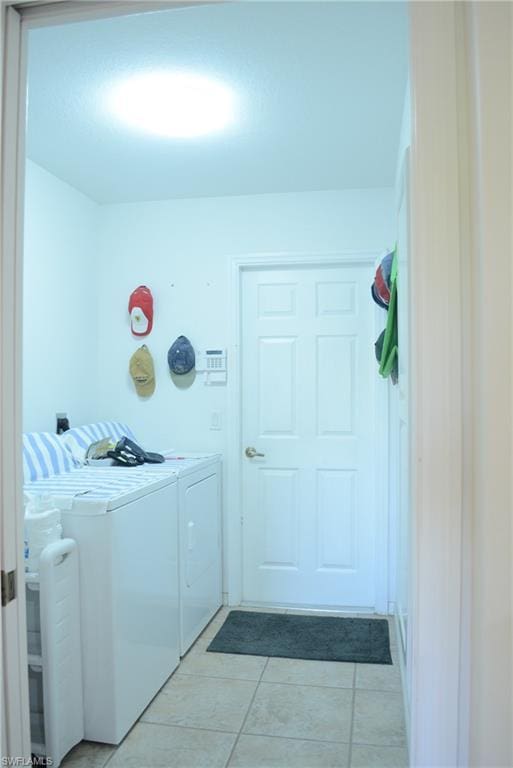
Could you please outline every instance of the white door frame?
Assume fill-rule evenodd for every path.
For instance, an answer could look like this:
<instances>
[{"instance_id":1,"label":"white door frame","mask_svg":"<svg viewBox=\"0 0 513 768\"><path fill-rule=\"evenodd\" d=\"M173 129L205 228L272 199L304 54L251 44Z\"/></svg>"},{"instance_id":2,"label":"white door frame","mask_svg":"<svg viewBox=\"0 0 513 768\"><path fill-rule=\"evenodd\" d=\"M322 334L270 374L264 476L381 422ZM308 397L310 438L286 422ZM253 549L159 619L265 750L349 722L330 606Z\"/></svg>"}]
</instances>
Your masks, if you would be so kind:
<instances>
[{"instance_id":1,"label":"white door frame","mask_svg":"<svg viewBox=\"0 0 513 768\"><path fill-rule=\"evenodd\" d=\"M412 518L411 596L410 600L411 636L410 758L413 766L467 766L460 747L469 740L461 730L460 712L470 705L462 695L461 640L464 464L463 457L463 391L465 375L463 359L463 278L462 217L465 200L460 185L461 164L460 121L464 106L466 73L459 70L460 47L466 45L458 14L458 2L411 2L410 7L410 73L412 101L410 289L410 490Z\"/></svg>"},{"instance_id":2,"label":"white door frame","mask_svg":"<svg viewBox=\"0 0 513 768\"><path fill-rule=\"evenodd\" d=\"M244 271L252 269L351 266L372 266L379 254L375 252L345 252L296 253L292 252L250 254L232 257L231 297L232 313L229 375L232 395L229 406L226 453L227 457L225 479L227 506L225 517L225 549L228 567L225 574L229 603L235 605L241 603L243 571L242 557L243 547L242 520L242 464L244 460L242 440L242 362L240 353L242 332L242 276ZM388 613L388 511L381 498L387 498L386 489L388 477L384 460L386 453L386 428L388 420L388 400L386 387L376 385L375 406L377 414L381 414L378 425L378 438L373 446L377 480L375 489L376 529L376 611Z\"/></svg>"},{"instance_id":3,"label":"white door frame","mask_svg":"<svg viewBox=\"0 0 513 768\"><path fill-rule=\"evenodd\" d=\"M25 64L20 18L17 11L2 8L2 115L0 145L1 171L0 206L1 255L0 264L0 423L1 427L0 446L0 560L2 570L16 572L17 598L2 609L2 657L4 689L2 699L5 709L1 719L5 729L2 741L9 754L21 758L30 758L28 686L23 547L23 521L21 447L18 442L21 431L22 282L23 212L24 126L25 106L24 102Z\"/></svg>"},{"instance_id":4,"label":"white door frame","mask_svg":"<svg viewBox=\"0 0 513 768\"><path fill-rule=\"evenodd\" d=\"M462 329L460 202L457 131L462 82L455 66L459 47L466 44L465 32L457 35L457 2L410 2L412 114L413 118L412 162L411 325L411 445L413 541L412 630L413 638L411 724L411 759L414 766L456 766L466 764L457 743L468 744L468 734L461 731L459 714L469 704L460 695L461 670L460 657L463 464L461 391L465 371L461 355ZM3 549L20 570L21 556L21 459L15 437L21 433L21 328L20 309L21 232L14 202L20 199L22 180L11 158L17 147L20 84L23 80L22 61L12 52L19 49L23 30L31 23L41 25L77 21L77 6L85 19L148 10L146 3L99 2L89 3L62 2L23 8L21 2L6 11L5 1L1 7L3 23L10 16L1 60L3 81L12 95L2 94L2 232L0 260L2 295L0 340L1 376L0 422L2 426L0 464ZM18 729L7 723L7 749L10 756L26 756L28 745L28 714L24 657L24 613L22 597L16 602L18 642L5 647L3 661L8 696L18 689ZM17 662L6 669L6 657L12 652ZM230 542L230 555L238 556Z\"/></svg>"}]
</instances>

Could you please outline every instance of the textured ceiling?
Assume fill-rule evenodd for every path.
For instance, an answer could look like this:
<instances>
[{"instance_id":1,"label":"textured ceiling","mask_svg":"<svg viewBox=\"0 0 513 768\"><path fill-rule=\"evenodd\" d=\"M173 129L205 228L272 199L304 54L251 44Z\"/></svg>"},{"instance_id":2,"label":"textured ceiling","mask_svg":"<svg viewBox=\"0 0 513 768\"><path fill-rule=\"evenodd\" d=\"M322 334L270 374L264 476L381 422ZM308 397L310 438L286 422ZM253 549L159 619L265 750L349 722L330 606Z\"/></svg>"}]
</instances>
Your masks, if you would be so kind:
<instances>
[{"instance_id":1,"label":"textured ceiling","mask_svg":"<svg viewBox=\"0 0 513 768\"><path fill-rule=\"evenodd\" d=\"M405 4L390 2L251 2L207 5L31 30L29 40L28 154L30 158L97 201L105 203L189 197L390 186L393 182L407 69L407 21ZM141 134L118 123L104 106L105 89L126 76L157 69L188 71L221 80L236 91L237 118L228 130L206 137L171 139Z\"/></svg>"}]
</instances>

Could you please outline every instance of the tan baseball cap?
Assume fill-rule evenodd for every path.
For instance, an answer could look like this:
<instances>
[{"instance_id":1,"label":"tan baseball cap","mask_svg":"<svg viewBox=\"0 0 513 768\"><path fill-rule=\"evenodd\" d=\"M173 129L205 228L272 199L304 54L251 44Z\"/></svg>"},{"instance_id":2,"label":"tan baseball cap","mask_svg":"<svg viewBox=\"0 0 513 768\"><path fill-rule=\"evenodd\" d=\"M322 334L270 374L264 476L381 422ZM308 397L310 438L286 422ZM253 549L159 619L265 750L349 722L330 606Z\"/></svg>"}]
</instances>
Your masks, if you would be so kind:
<instances>
[{"instance_id":1,"label":"tan baseball cap","mask_svg":"<svg viewBox=\"0 0 513 768\"><path fill-rule=\"evenodd\" d=\"M132 355L129 365L129 371L134 383L138 395L144 397L148 397L152 395L155 389L155 379L153 359L147 346L143 345Z\"/></svg>"}]
</instances>

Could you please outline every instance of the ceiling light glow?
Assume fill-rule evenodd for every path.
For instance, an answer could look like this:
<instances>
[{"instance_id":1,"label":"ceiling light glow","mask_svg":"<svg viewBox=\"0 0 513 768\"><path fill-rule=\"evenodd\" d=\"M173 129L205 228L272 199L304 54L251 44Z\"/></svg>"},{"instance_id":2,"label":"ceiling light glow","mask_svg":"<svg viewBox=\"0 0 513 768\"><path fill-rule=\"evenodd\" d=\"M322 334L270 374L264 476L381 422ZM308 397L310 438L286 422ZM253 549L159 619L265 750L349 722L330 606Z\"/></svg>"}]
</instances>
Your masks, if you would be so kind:
<instances>
[{"instance_id":1,"label":"ceiling light glow","mask_svg":"<svg viewBox=\"0 0 513 768\"><path fill-rule=\"evenodd\" d=\"M190 73L160 71L136 75L118 83L108 93L108 109L118 119L137 130L155 135L172 138L191 138L221 131L230 125L234 118L234 92L221 82Z\"/></svg>"}]
</instances>

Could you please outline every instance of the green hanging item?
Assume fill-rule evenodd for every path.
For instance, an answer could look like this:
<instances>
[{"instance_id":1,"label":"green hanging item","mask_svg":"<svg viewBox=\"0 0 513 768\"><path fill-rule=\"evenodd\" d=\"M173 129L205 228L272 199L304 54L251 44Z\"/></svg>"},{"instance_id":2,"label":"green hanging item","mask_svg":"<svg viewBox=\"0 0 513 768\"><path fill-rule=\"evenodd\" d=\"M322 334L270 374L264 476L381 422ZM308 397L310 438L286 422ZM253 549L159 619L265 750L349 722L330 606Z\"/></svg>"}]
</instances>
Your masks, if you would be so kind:
<instances>
[{"instance_id":1,"label":"green hanging item","mask_svg":"<svg viewBox=\"0 0 513 768\"><path fill-rule=\"evenodd\" d=\"M379 371L380 375L385 378L392 374L393 381L397 379L398 363L398 331L397 308L397 250L395 249L392 263L391 278L391 293L384 339Z\"/></svg>"},{"instance_id":2,"label":"green hanging item","mask_svg":"<svg viewBox=\"0 0 513 768\"><path fill-rule=\"evenodd\" d=\"M386 328L376 342L376 356L379 362L379 374L386 379L390 375L394 384L398 379L398 330L397 307L397 245L393 252L392 263L390 269L390 299L388 305L388 310Z\"/></svg>"}]
</instances>

